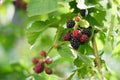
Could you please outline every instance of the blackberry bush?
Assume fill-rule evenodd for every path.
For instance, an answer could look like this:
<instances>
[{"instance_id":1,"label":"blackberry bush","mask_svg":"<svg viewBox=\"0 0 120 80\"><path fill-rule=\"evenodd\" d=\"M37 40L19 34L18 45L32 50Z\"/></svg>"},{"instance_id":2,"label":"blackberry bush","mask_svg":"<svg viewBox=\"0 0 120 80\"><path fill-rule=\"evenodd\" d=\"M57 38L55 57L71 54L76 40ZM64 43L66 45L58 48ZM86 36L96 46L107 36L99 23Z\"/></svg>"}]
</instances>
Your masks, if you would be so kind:
<instances>
[{"instance_id":1,"label":"blackberry bush","mask_svg":"<svg viewBox=\"0 0 120 80\"><path fill-rule=\"evenodd\" d=\"M109 58L105 58L108 54L105 54L109 52L109 57L114 55L114 53L119 53L119 29L118 25L119 21L118 13L120 9L118 5L115 5L119 3L119 1L110 0L112 1L99 0L94 0L94 2L90 0L59 0L50 0L36 1L30 0L30 3L28 4L28 8L27 10L32 23L28 28L27 32L28 36L28 41L36 50L41 49L45 49L47 50L46 54L42 52L39 54L42 56L37 57L39 60L39 62L33 61L35 67L37 63L42 63L44 66L44 71L46 71L39 76L46 74L53 74L56 76L64 76L64 75L68 74L67 79L65 75L65 79L66 80L84 80L82 79L88 80L92 80L96 79L101 80L109 80L113 78L114 78L107 68L114 68L107 65L106 66L105 60L107 62L111 59L107 60ZM66 65L62 65L62 63L69 61L70 65L69 67L66 63ZM53 60L47 58L49 58L50 55L54 61ZM42 5L47 3L47 6ZM66 73L68 72L72 72L70 74ZM54 69L54 72L52 72L52 69ZM44 10L40 8L42 8L43 6ZM52 78L49 75L50 79ZM37 72L37 68L35 71ZM107 5L110 4L110 6ZM38 17L38 19L35 18ZM36 20L31 20L34 19ZM112 70L114 69L109 69ZM107 76L108 78L105 77Z\"/></svg>"}]
</instances>

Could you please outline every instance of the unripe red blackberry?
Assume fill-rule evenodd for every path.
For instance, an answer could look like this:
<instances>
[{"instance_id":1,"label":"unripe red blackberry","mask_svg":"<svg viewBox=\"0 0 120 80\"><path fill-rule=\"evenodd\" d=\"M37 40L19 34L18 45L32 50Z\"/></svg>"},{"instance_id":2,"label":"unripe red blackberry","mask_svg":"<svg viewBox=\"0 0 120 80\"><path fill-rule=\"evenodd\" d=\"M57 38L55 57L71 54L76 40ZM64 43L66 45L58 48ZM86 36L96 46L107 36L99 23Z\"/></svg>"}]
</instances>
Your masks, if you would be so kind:
<instances>
[{"instance_id":1,"label":"unripe red blackberry","mask_svg":"<svg viewBox=\"0 0 120 80\"><path fill-rule=\"evenodd\" d=\"M81 31L79 30L73 30L72 35L73 37L80 38L81 34Z\"/></svg>"},{"instance_id":2,"label":"unripe red blackberry","mask_svg":"<svg viewBox=\"0 0 120 80\"><path fill-rule=\"evenodd\" d=\"M80 38L80 42L83 43L84 43L88 40L88 36L86 34L82 34Z\"/></svg>"},{"instance_id":3,"label":"unripe red blackberry","mask_svg":"<svg viewBox=\"0 0 120 80\"><path fill-rule=\"evenodd\" d=\"M78 38L74 37L72 37L70 41L72 47L77 50L79 48L80 44L80 42Z\"/></svg>"},{"instance_id":4,"label":"unripe red blackberry","mask_svg":"<svg viewBox=\"0 0 120 80\"><path fill-rule=\"evenodd\" d=\"M52 74L52 69L48 68L45 68L46 75L47 74L49 75Z\"/></svg>"},{"instance_id":5,"label":"unripe red blackberry","mask_svg":"<svg viewBox=\"0 0 120 80\"><path fill-rule=\"evenodd\" d=\"M46 60L45 58L45 63L47 64L51 64L52 63L52 59L51 58L47 58Z\"/></svg>"},{"instance_id":6,"label":"unripe red blackberry","mask_svg":"<svg viewBox=\"0 0 120 80\"><path fill-rule=\"evenodd\" d=\"M27 6L27 3L22 0L16 0L15 3L15 4L17 8L22 8L20 9L26 10Z\"/></svg>"},{"instance_id":7,"label":"unripe red blackberry","mask_svg":"<svg viewBox=\"0 0 120 80\"><path fill-rule=\"evenodd\" d=\"M91 36L92 32L91 33L91 28L87 28L83 29L81 33L84 34L86 34L89 38Z\"/></svg>"},{"instance_id":8,"label":"unripe red blackberry","mask_svg":"<svg viewBox=\"0 0 120 80\"><path fill-rule=\"evenodd\" d=\"M75 21L79 22L80 21L80 17L78 16L76 16L75 19Z\"/></svg>"},{"instance_id":9,"label":"unripe red blackberry","mask_svg":"<svg viewBox=\"0 0 120 80\"><path fill-rule=\"evenodd\" d=\"M67 33L63 35L62 38L63 41L70 41L71 37L71 33Z\"/></svg>"},{"instance_id":10,"label":"unripe red blackberry","mask_svg":"<svg viewBox=\"0 0 120 80\"><path fill-rule=\"evenodd\" d=\"M43 50L41 50L40 53L41 56L46 57L47 55L47 53Z\"/></svg>"},{"instance_id":11,"label":"unripe red blackberry","mask_svg":"<svg viewBox=\"0 0 120 80\"><path fill-rule=\"evenodd\" d=\"M36 58L32 58L32 62L35 64L36 64L40 61Z\"/></svg>"},{"instance_id":12,"label":"unripe red blackberry","mask_svg":"<svg viewBox=\"0 0 120 80\"><path fill-rule=\"evenodd\" d=\"M44 68L44 65L39 63L38 63L34 66L33 70L37 73L39 73L43 72Z\"/></svg>"},{"instance_id":13,"label":"unripe red blackberry","mask_svg":"<svg viewBox=\"0 0 120 80\"><path fill-rule=\"evenodd\" d=\"M67 23L67 28L73 28L75 24L75 21L73 20L68 20Z\"/></svg>"}]
</instances>

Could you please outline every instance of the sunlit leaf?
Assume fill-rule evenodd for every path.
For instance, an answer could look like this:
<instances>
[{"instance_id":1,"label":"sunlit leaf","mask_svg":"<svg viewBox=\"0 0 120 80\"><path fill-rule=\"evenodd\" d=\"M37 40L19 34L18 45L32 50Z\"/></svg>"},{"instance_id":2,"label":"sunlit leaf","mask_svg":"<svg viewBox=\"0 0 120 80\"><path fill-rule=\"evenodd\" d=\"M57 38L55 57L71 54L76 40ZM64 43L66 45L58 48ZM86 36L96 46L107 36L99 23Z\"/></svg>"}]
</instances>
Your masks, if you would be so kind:
<instances>
[{"instance_id":1,"label":"sunlit leaf","mask_svg":"<svg viewBox=\"0 0 120 80\"><path fill-rule=\"evenodd\" d=\"M33 16L43 14L49 13L54 11L57 10L57 5L58 7L57 2L57 0L30 0L30 3L29 1L27 10L28 12L28 16Z\"/></svg>"}]
</instances>

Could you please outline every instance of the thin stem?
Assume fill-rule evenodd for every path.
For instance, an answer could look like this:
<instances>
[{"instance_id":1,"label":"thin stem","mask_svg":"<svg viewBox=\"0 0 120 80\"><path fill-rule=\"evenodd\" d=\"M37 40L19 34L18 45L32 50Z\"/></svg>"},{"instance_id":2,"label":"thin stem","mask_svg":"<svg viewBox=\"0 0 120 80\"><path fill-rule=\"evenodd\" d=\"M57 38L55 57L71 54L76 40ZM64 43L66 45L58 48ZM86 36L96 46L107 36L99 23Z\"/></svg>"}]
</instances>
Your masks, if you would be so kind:
<instances>
[{"instance_id":1,"label":"thin stem","mask_svg":"<svg viewBox=\"0 0 120 80\"><path fill-rule=\"evenodd\" d=\"M60 31L61 26L60 25L57 29L57 30L54 41L53 45L51 46L47 53L47 56L49 54L54 47L54 46L57 42Z\"/></svg>"},{"instance_id":2,"label":"thin stem","mask_svg":"<svg viewBox=\"0 0 120 80\"><path fill-rule=\"evenodd\" d=\"M54 47L55 46L51 46L47 53L47 56L49 54Z\"/></svg>"},{"instance_id":3,"label":"thin stem","mask_svg":"<svg viewBox=\"0 0 120 80\"><path fill-rule=\"evenodd\" d=\"M98 65L98 70L101 75L102 80L103 80L103 78L101 69L101 67L102 69L101 64L98 52L96 43L95 38L95 34L92 39L92 44L94 52L94 54L97 67Z\"/></svg>"}]
</instances>

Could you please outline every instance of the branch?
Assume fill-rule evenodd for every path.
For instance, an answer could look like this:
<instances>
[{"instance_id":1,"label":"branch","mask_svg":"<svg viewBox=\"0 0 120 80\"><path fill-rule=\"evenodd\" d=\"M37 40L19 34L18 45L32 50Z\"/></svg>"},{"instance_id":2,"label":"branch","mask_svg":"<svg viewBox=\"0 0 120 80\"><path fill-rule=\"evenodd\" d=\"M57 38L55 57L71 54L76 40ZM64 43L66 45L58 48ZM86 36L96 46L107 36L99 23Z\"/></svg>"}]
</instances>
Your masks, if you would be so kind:
<instances>
[{"instance_id":1,"label":"branch","mask_svg":"<svg viewBox=\"0 0 120 80\"><path fill-rule=\"evenodd\" d=\"M98 52L96 43L95 39L95 35L94 33L92 40L92 44L94 52L95 59L96 63L96 66L98 66L98 70L101 75L102 80L103 80L103 78L101 69L101 67L102 69L101 64Z\"/></svg>"}]
</instances>

